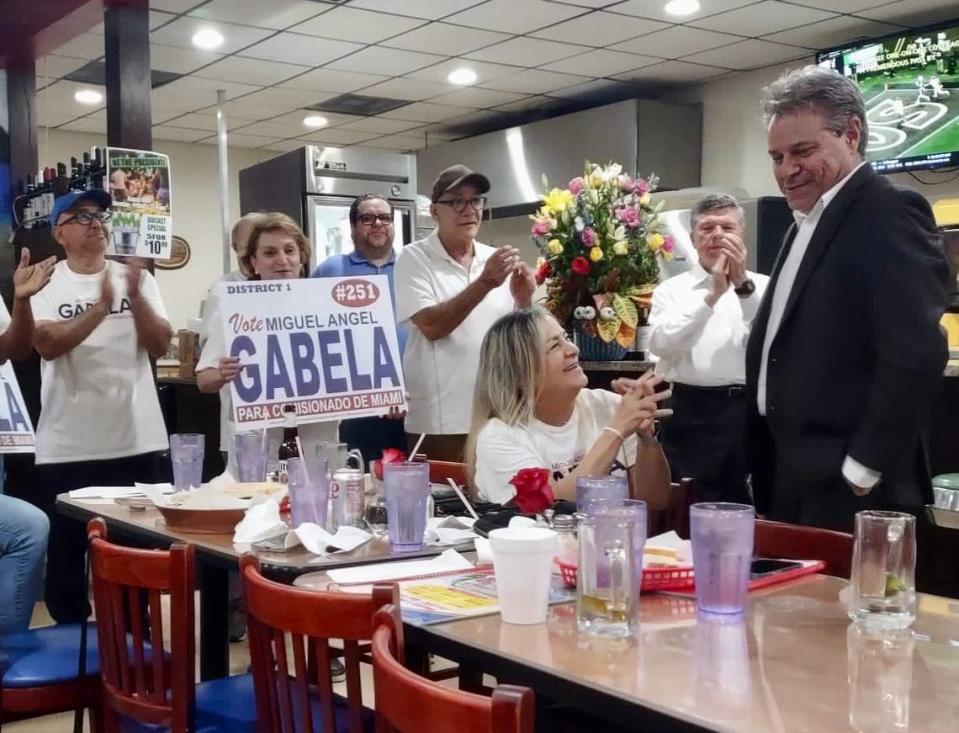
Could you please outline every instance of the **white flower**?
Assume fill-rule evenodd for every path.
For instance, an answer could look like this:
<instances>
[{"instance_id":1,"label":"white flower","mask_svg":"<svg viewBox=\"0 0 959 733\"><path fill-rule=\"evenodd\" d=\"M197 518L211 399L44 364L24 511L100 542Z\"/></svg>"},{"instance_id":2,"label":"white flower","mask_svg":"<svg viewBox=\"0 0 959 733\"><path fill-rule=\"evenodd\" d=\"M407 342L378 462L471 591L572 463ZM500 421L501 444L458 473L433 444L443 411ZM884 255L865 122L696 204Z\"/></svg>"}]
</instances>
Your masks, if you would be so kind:
<instances>
[{"instance_id":1,"label":"white flower","mask_svg":"<svg viewBox=\"0 0 959 733\"><path fill-rule=\"evenodd\" d=\"M622 172L622 165L614 163L601 171L604 182L610 183L614 181L618 182L619 177Z\"/></svg>"}]
</instances>

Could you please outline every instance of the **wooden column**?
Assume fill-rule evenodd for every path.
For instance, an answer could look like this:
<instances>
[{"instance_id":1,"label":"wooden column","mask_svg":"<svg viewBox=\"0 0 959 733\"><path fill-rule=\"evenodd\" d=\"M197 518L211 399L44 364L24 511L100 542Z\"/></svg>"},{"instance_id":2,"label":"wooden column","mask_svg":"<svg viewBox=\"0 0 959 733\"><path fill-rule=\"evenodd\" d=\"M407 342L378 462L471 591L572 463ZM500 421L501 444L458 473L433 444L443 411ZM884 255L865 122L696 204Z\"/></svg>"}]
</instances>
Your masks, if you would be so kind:
<instances>
[{"instance_id":1,"label":"wooden column","mask_svg":"<svg viewBox=\"0 0 959 733\"><path fill-rule=\"evenodd\" d=\"M111 0L107 2L104 14L105 30L107 116L107 141L110 146L147 150L152 149L151 80L148 0Z\"/></svg>"},{"instance_id":2,"label":"wooden column","mask_svg":"<svg viewBox=\"0 0 959 733\"><path fill-rule=\"evenodd\" d=\"M35 65L32 58L27 57L28 63L12 65L6 69L6 91L9 121L8 125L9 147L10 182L13 189L18 191L27 174L36 174L38 167L36 106L35 107L36 85Z\"/></svg>"}]
</instances>

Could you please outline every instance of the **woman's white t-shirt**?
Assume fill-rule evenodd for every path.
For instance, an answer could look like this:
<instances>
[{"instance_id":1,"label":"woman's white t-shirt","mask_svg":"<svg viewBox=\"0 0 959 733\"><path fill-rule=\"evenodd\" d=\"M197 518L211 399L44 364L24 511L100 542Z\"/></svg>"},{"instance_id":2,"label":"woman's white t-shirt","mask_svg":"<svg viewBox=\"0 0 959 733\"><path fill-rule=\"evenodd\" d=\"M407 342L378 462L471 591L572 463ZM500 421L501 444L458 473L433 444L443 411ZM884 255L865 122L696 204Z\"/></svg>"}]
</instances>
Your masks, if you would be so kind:
<instances>
[{"instance_id":1,"label":"woman's white t-shirt","mask_svg":"<svg viewBox=\"0 0 959 733\"><path fill-rule=\"evenodd\" d=\"M43 464L119 458L168 449L168 439L147 350L138 343L131 306L127 295L126 266L113 261L106 261L114 292L114 301L107 316L84 341L67 353L51 361L41 360L41 411L36 432L36 464ZM100 297L103 272L92 274L75 273L63 259L55 267L49 283L30 299L35 322L72 320L97 303ZM140 293L159 318L168 319L155 279L148 271L141 274Z\"/></svg>"},{"instance_id":2,"label":"woman's white t-shirt","mask_svg":"<svg viewBox=\"0 0 959 733\"><path fill-rule=\"evenodd\" d=\"M196 366L197 373L209 368L218 368L220 358L227 356L219 297L213 293L206 302L203 315L204 327L207 337ZM237 475L235 460L233 453L236 428L233 419L231 384L226 384L219 390L220 404L220 450L228 454L227 470L233 475ZM298 434L302 443L312 445L321 442L338 440L339 420L302 424L298 426ZM282 441L283 427L268 429L269 448L268 455L272 459L276 458L279 446Z\"/></svg>"},{"instance_id":3,"label":"woman's white t-shirt","mask_svg":"<svg viewBox=\"0 0 959 733\"><path fill-rule=\"evenodd\" d=\"M622 397L608 390L590 389L581 391L577 397L573 413L569 421L561 426L552 426L535 419L530 424L509 426L498 418L492 418L481 429L477 439L475 485L480 497L489 502L506 503L514 496L515 490L509 483L519 470L526 468L548 468L555 480L562 479L576 468L601 434L603 428L609 425ZM634 463L637 450L636 435L629 435L621 449L610 473L622 472Z\"/></svg>"}]
</instances>

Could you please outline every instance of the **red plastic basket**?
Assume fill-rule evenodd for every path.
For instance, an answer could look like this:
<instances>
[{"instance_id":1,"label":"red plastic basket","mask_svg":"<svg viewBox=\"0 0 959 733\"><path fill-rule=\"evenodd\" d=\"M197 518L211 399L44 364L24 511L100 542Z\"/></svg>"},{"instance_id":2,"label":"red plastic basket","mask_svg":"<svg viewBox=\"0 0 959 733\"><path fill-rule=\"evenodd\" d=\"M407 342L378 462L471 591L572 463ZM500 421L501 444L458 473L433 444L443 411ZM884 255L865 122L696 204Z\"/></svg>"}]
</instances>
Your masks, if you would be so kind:
<instances>
[{"instance_id":1,"label":"red plastic basket","mask_svg":"<svg viewBox=\"0 0 959 733\"><path fill-rule=\"evenodd\" d=\"M671 591L692 590L694 586L694 572L691 566L655 568L645 568L643 572L641 590L645 592L660 591ZM559 568L563 582L569 588L575 588L577 584L577 568L575 564L562 562L557 557L555 561Z\"/></svg>"}]
</instances>

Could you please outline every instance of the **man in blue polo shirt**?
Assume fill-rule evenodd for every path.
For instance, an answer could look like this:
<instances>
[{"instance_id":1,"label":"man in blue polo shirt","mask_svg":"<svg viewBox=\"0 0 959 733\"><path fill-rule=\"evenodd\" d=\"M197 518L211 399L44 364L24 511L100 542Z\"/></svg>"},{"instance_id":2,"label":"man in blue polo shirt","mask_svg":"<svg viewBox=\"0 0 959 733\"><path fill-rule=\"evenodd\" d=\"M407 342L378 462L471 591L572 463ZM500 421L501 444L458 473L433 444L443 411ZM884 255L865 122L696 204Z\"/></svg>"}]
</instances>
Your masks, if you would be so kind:
<instances>
[{"instance_id":1,"label":"man in blue polo shirt","mask_svg":"<svg viewBox=\"0 0 959 733\"><path fill-rule=\"evenodd\" d=\"M395 231L392 203L375 194L363 194L353 201L349 213L354 252L327 257L313 272L311 277L337 277L361 275L386 275L389 280L394 316L396 300L393 276L396 254L393 249ZM340 439L351 446L359 449L367 462L380 457L382 449L389 448L407 449L402 414L393 411L389 417L360 418L342 421L340 425ZM396 325L401 358L406 343L407 327Z\"/></svg>"}]
</instances>

